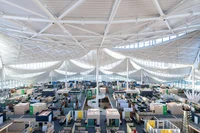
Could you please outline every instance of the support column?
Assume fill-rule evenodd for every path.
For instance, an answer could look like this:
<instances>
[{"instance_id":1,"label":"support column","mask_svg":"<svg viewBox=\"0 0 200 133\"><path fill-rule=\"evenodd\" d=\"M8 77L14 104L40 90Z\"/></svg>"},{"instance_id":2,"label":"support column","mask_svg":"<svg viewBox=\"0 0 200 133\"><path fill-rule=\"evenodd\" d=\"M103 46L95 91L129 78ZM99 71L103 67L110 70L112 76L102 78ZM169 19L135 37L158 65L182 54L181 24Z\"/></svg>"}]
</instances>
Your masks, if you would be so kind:
<instances>
[{"instance_id":1,"label":"support column","mask_svg":"<svg viewBox=\"0 0 200 133\"><path fill-rule=\"evenodd\" d=\"M120 85L119 87L119 81L117 81L117 86L119 92Z\"/></svg>"},{"instance_id":2,"label":"support column","mask_svg":"<svg viewBox=\"0 0 200 133\"><path fill-rule=\"evenodd\" d=\"M68 82L67 75L67 67L68 61L65 61L65 88L68 89L67 82Z\"/></svg>"},{"instance_id":3,"label":"support column","mask_svg":"<svg viewBox=\"0 0 200 133\"><path fill-rule=\"evenodd\" d=\"M5 80L4 71L4 65L2 63L1 76L1 89L3 90Z\"/></svg>"},{"instance_id":4,"label":"support column","mask_svg":"<svg viewBox=\"0 0 200 133\"><path fill-rule=\"evenodd\" d=\"M127 83L126 87L128 91L129 87L129 83L128 85L129 75L129 69L128 65L129 67L128 56L127 58Z\"/></svg>"},{"instance_id":5,"label":"support column","mask_svg":"<svg viewBox=\"0 0 200 133\"><path fill-rule=\"evenodd\" d=\"M182 90L182 80L180 80L180 87Z\"/></svg>"},{"instance_id":6,"label":"support column","mask_svg":"<svg viewBox=\"0 0 200 133\"><path fill-rule=\"evenodd\" d=\"M192 95L194 99L195 87L195 69L193 65L192 68Z\"/></svg>"},{"instance_id":7,"label":"support column","mask_svg":"<svg viewBox=\"0 0 200 133\"><path fill-rule=\"evenodd\" d=\"M143 69L141 69L141 84L143 84Z\"/></svg>"},{"instance_id":8,"label":"support column","mask_svg":"<svg viewBox=\"0 0 200 133\"><path fill-rule=\"evenodd\" d=\"M97 48L97 52L96 63L96 90L97 88L96 93L96 106L99 107L99 102L98 98L99 92L99 51Z\"/></svg>"},{"instance_id":9,"label":"support column","mask_svg":"<svg viewBox=\"0 0 200 133\"><path fill-rule=\"evenodd\" d=\"M186 86L187 82L185 80L184 82L184 89L186 89Z\"/></svg>"},{"instance_id":10,"label":"support column","mask_svg":"<svg viewBox=\"0 0 200 133\"><path fill-rule=\"evenodd\" d=\"M50 74L51 78L51 84L54 84L52 83L53 79L53 72L51 70Z\"/></svg>"}]
</instances>

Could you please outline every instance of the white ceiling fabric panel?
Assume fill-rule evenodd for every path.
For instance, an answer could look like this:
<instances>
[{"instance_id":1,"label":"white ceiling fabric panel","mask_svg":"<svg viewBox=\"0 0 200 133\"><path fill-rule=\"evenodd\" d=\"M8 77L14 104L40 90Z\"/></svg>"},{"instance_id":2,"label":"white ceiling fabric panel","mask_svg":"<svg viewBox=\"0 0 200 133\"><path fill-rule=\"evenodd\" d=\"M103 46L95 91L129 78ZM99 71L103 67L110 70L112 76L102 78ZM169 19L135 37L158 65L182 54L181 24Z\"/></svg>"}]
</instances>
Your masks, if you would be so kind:
<instances>
[{"instance_id":1,"label":"white ceiling fabric panel","mask_svg":"<svg viewBox=\"0 0 200 133\"><path fill-rule=\"evenodd\" d=\"M119 60L119 61L113 63L103 66L99 67L101 68L99 69L108 70L112 69L117 66L123 62L123 60Z\"/></svg>"},{"instance_id":2,"label":"white ceiling fabric panel","mask_svg":"<svg viewBox=\"0 0 200 133\"><path fill-rule=\"evenodd\" d=\"M61 70L56 70L54 71L60 74L65 75L66 75L66 72ZM67 75L75 75L77 73L67 71Z\"/></svg>"},{"instance_id":3,"label":"white ceiling fabric panel","mask_svg":"<svg viewBox=\"0 0 200 133\"><path fill-rule=\"evenodd\" d=\"M76 61L80 62L84 64L86 64L92 66L96 66L96 60L97 54L96 56L97 50L93 50L91 51L87 54L84 56L80 58L75 60ZM99 63L100 67L103 66L119 61L121 59L117 59L111 56L106 52L104 50L100 50L102 51L99 51Z\"/></svg>"},{"instance_id":4,"label":"white ceiling fabric panel","mask_svg":"<svg viewBox=\"0 0 200 133\"><path fill-rule=\"evenodd\" d=\"M150 66L137 63L134 62L136 64L141 68L145 70L159 73L166 74L183 74L188 75L191 71L192 67L188 65L189 66L185 66L183 67L184 66L178 67L180 66L173 68L168 67L162 68L163 67L158 68L160 67L154 67ZM133 63L133 62L132 60L131 63Z\"/></svg>"},{"instance_id":5,"label":"white ceiling fabric panel","mask_svg":"<svg viewBox=\"0 0 200 133\"><path fill-rule=\"evenodd\" d=\"M97 50L99 50L99 74L116 76L123 74L127 71L126 59L129 58L129 75L140 81L140 70L144 70L149 81L163 81L176 80L190 75L191 67L198 57L200 45L199 41L200 39L200 0L158 0L157 5L155 1L145 0L54 0L0 0L0 54L7 78L12 75L28 74L35 73L42 73L29 80L30 82L49 79L49 75L50 71L54 71L54 79L59 79L64 78L63 72L67 71L75 73L73 77L78 76L93 75L89 78L94 78L96 71ZM31 69L13 68L9 65L36 63L43 62L51 62L58 61L59 63L43 68ZM154 66L140 62L139 60L152 63L153 61ZM160 66L163 62L169 65ZM65 61L69 61L66 68ZM169 77L169 75L174 76L176 77Z\"/></svg>"},{"instance_id":6,"label":"white ceiling fabric panel","mask_svg":"<svg viewBox=\"0 0 200 133\"><path fill-rule=\"evenodd\" d=\"M109 69L109 71L117 73L118 72L122 72L127 71L127 59L124 59L122 62L113 68L111 69ZM137 70L131 63L129 59L128 61L128 70L130 71Z\"/></svg>"},{"instance_id":7,"label":"white ceiling fabric panel","mask_svg":"<svg viewBox=\"0 0 200 133\"><path fill-rule=\"evenodd\" d=\"M160 82L168 82L178 80L184 79L186 77L184 76L176 77L170 76L172 77L166 77L160 76L153 74L150 73L146 71L144 72L148 77L153 78L156 80Z\"/></svg>"},{"instance_id":8,"label":"white ceiling fabric panel","mask_svg":"<svg viewBox=\"0 0 200 133\"><path fill-rule=\"evenodd\" d=\"M77 72L78 73L86 71L91 68L87 68L87 69L83 67L81 66L83 65L79 65L75 62L70 60L71 61L67 61L67 66L66 68L66 64L64 61L61 67L58 69L64 71L67 69L67 71L72 72Z\"/></svg>"}]
</instances>

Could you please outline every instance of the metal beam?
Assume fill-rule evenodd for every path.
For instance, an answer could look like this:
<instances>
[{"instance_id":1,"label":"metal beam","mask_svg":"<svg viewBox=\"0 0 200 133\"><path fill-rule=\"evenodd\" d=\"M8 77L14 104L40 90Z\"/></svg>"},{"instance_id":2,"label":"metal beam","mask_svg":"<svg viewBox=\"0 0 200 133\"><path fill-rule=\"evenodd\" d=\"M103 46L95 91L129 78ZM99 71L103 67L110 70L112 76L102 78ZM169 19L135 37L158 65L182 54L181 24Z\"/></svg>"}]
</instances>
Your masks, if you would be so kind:
<instances>
[{"instance_id":1,"label":"metal beam","mask_svg":"<svg viewBox=\"0 0 200 133\"><path fill-rule=\"evenodd\" d=\"M68 61L65 61L65 89L68 89L68 83L67 85L68 79L67 75L68 69L67 64L68 66Z\"/></svg>"},{"instance_id":2,"label":"metal beam","mask_svg":"<svg viewBox=\"0 0 200 133\"><path fill-rule=\"evenodd\" d=\"M81 4L83 4L81 3L85 0L80 0L77 2L63 13L58 17L58 20L61 20L63 18L77 7ZM51 23L46 26L41 30L40 29L40 33L39 31L38 34L33 35L31 38L35 37L39 34L43 33L45 31L54 24L53 23L52 21Z\"/></svg>"},{"instance_id":3,"label":"metal beam","mask_svg":"<svg viewBox=\"0 0 200 133\"><path fill-rule=\"evenodd\" d=\"M192 95L194 99L195 91L195 68L192 64Z\"/></svg>"},{"instance_id":4,"label":"metal beam","mask_svg":"<svg viewBox=\"0 0 200 133\"><path fill-rule=\"evenodd\" d=\"M112 10L110 14L110 16L106 27L104 33L100 46L101 49L101 45L102 46L104 41L106 37L108 32L109 32L110 27L115 15L120 4L121 0L115 0L115 2L113 6Z\"/></svg>"},{"instance_id":5,"label":"metal beam","mask_svg":"<svg viewBox=\"0 0 200 133\"><path fill-rule=\"evenodd\" d=\"M167 15L162 18L160 17L144 17L132 19L122 20L114 20L110 23L113 24L131 23L141 22L152 21L159 21L164 19L166 20L171 19L186 18L184 17L196 16L200 15L200 12L189 12L187 13L177 14L171 15ZM25 21L41 22L46 23L55 23L55 21L50 19L45 19L32 17L16 16L9 15L3 14L4 15L0 15L1 18L11 19ZM71 24L102 24L108 24L108 21L104 20L57 20L57 23L61 23L62 24L66 23Z\"/></svg>"},{"instance_id":6,"label":"metal beam","mask_svg":"<svg viewBox=\"0 0 200 133\"><path fill-rule=\"evenodd\" d=\"M70 36L65 34L50 34L44 33L42 34L41 35L42 36L55 37L59 37L70 38ZM83 38L100 38L100 36L90 35L74 35L74 37ZM39 35L39 36L40 36L40 35Z\"/></svg>"},{"instance_id":7,"label":"metal beam","mask_svg":"<svg viewBox=\"0 0 200 133\"><path fill-rule=\"evenodd\" d=\"M148 24L150 22L147 22L143 23L138 23L140 24L137 23L134 25L125 29L120 30L112 33L107 36L118 34L116 33L119 33L130 30L131 29L141 26Z\"/></svg>"},{"instance_id":8,"label":"metal beam","mask_svg":"<svg viewBox=\"0 0 200 133\"><path fill-rule=\"evenodd\" d=\"M127 82L126 80L127 85L126 83L126 89L129 90L129 82L128 84L129 80L129 60L127 56L126 61L127 59L127 65L126 63L127 69L127 80L126 78Z\"/></svg>"},{"instance_id":9,"label":"metal beam","mask_svg":"<svg viewBox=\"0 0 200 133\"><path fill-rule=\"evenodd\" d=\"M8 1L9 0L0 0L0 2L2 2L9 5L17 8L30 13L38 16L43 18L47 18L47 17L40 14L36 12L32 11L28 9L18 5Z\"/></svg>"},{"instance_id":10,"label":"metal beam","mask_svg":"<svg viewBox=\"0 0 200 133\"><path fill-rule=\"evenodd\" d=\"M143 84L143 69L141 67L141 84Z\"/></svg>"},{"instance_id":11,"label":"metal beam","mask_svg":"<svg viewBox=\"0 0 200 133\"><path fill-rule=\"evenodd\" d=\"M155 24L154 20L153 22L148 23L145 27L138 31L138 33L141 33L150 27L154 24ZM137 34L134 35L129 37L125 40L120 43L121 44L115 45L118 46L122 45L127 42L133 38L134 38L139 35Z\"/></svg>"},{"instance_id":12,"label":"metal beam","mask_svg":"<svg viewBox=\"0 0 200 133\"><path fill-rule=\"evenodd\" d=\"M59 43L60 42L54 41L54 40L47 37L43 37L46 39L56 43L56 44L63 45ZM22 30L13 30L20 33L26 33L26 31ZM31 32L32 30L33 34L39 34L37 32L32 29L28 27L30 30ZM52 57L52 55L50 55L50 54L39 47L39 48L49 55L50 56ZM17 23L21 26L24 27L24 24L22 23ZM29 40L30 38L25 37L24 36L25 40ZM32 53L36 54L38 53L34 52ZM11 30L12 32L12 29L8 29ZM20 35L19 35L20 37L22 36ZM28 33L28 32L27 31L27 33ZM6 34L7 34L7 33L6 32ZM57 52L57 51L56 50L56 52ZM58 52L58 54L59 54L59 53Z\"/></svg>"},{"instance_id":13,"label":"metal beam","mask_svg":"<svg viewBox=\"0 0 200 133\"><path fill-rule=\"evenodd\" d=\"M97 88L96 95L96 106L99 107L99 98L98 100L99 92L99 49L97 49L96 54L97 52L96 59L96 90Z\"/></svg>"},{"instance_id":14,"label":"metal beam","mask_svg":"<svg viewBox=\"0 0 200 133\"><path fill-rule=\"evenodd\" d=\"M63 32L68 34L79 46L85 50L85 48L77 41L79 40L76 40L68 30L66 30L64 26L58 22L57 18L54 17L44 6L39 0L33 0L37 5L39 7L54 21L63 31Z\"/></svg>"},{"instance_id":15,"label":"metal beam","mask_svg":"<svg viewBox=\"0 0 200 133\"><path fill-rule=\"evenodd\" d=\"M51 23L47 25L41 30L37 33L30 37L30 39L31 39L37 36L45 31L54 24Z\"/></svg>"},{"instance_id":16,"label":"metal beam","mask_svg":"<svg viewBox=\"0 0 200 133\"><path fill-rule=\"evenodd\" d=\"M165 15L163 12L159 3L157 0L153 0L153 2L156 8L159 13L161 18L163 18ZM174 33L168 21L168 20L163 19L163 20L167 26L170 31L174 34Z\"/></svg>"},{"instance_id":17,"label":"metal beam","mask_svg":"<svg viewBox=\"0 0 200 133\"><path fill-rule=\"evenodd\" d=\"M157 31L145 32L140 33L124 34L118 34L112 35L114 34L108 35L107 36L108 38L123 37L132 36L137 35L139 37L140 35L144 35L157 34L164 33L168 34L169 32L169 30L155 30ZM191 26L184 26L176 28L173 29L173 31L187 30L187 32L194 31L194 30L198 30L199 27L200 29L200 25L193 25ZM4 28L0 27L0 30L5 31L9 31L18 33L22 33L30 35L32 35L35 33L33 32L26 31L13 29L9 28ZM44 33L46 34L39 34L39 36L48 37L57 37L70 38L70 36L63 34L48 34ZM82 35L78 35L73 37L84 38L92 38L96 39L101 37L100 36L96 36L90 35L86 36ZM27 37L24 36L19 34L20 35L16 34L16 36L27 38ZM8 33L11 34L13 33ZM119 46L118 44L117 46Z\"/></svg>"},{"instance_id":18,"label":"metal beam","mask_svg":"<svg viewBox=\"0 0 200 133\"><path fill-rule=\"evenodd\" d=\"M63 13L58 17L58 19L62 19L63 18L68 14L75 9L85 1L86 0L78 0L78 2L77 2Z\"/></svg>"},{"instance_id":19,"label":"metal beam","mask_svg":"<svg viewBox=\"0 0 200 133\"><path fill-rule=\"evenodd\" d=\"M16 20L27 21L32 22L30 21L34 22L38 22L49 23L55 22L49 19L42 18L30 17L26 16L28 17L21 16L17 16L11 15L2 14L4 15L0 15L1 18L9 19Z\"/></svg>"},{"instance_id":20,"label":"metal beam","mask_svg":"<svg viewBox=\"0 0 200 133\"><path fill-rule=\"evenodd\" d=\"M168 19L177 18L175 19L182 17L192 16L195 15L193 16L200 15L200 11L199 13L197 12L193 13L195 12L192 12L188 13L175 15L165 15L158 18L161 18L161 20L165 20L166 21ZM152 26L152 25L157 23L158 22L160 21L153 21L155 22L151 23L139 31L138 33L140 33ZM121 43L116 46L118 46L123 44L131 39L136 37L137 36L133 36L131 37L130 37ZM159 11L160 13L160 9L158 9ZM172 13L173 10L171 10ZM170 14L170 12L168 13L169 14Z\"/></svg>"},{"instance_id":21,"label":"metal beam","mask_svg":"<svg viewBox=\"0 0 200 133\"><path fill-rule=\"evenodd\" d=\"M102 35L98 33L91 31L87 29L86 29L76 26L69 24L64 24L66 25L73 28L86 32L91 33L98 36L102 37Z\"/></svg>"},{"instance_id":22,"label":"metal beam","mask_svg":"<svg viewBox=\"0 0 200 133\"><path fill-rule=\"evenodd\" d=\"M168 14L172 14L176 12L176 11L180 9L180 7L182 7L184 5L188 4L188 3L193 1L190 0L182 0L172 8L165 13Z\"/></svg>"},{"instance_id":23,"label":"metal beam","mask_svg":"<svg viewBox=\"0 0 200 133\"><path fill-rule=\"evenodd\" d=\"M9 27L8 28L21 29L23 29L16 26L10 25L4 22L5 23L1 22L0 21L0 26L5 28Z\"/></svg>"},{"instance_id":24,"label":"metal beam","mask_svg":"<svg viewBox=\"0 0 200 133\"><path fill-rule=\"evenodd\" d=\"M2 66L1 71L1 88L3 91L4 83L4 66L2 56L0 54L0 58L1 68Z\"/></svg>"}]
</instances>

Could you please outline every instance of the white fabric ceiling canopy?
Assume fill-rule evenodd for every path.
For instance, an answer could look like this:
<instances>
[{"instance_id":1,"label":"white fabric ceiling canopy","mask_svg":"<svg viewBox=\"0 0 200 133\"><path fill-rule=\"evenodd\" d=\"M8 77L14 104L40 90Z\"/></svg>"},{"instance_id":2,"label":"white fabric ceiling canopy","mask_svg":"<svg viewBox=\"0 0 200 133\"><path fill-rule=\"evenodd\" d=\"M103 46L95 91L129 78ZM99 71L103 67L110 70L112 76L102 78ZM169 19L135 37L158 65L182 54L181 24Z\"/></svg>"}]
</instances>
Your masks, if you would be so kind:
<instances>
[{"instance_id":1,"label":"white fabric ceiling canopy","mask_svg":"<svg viewBox=\"0 0 200 133\"><path fill-rule=\"evenodd\" d=\"M154 0L150 1L136 0L53 0L28 0L24 1L10 0L0 0L0 55L5 67L5 73L7 77L17 79L15 75L33 75L26 80L34 83L40 79L49 77L50 72L54 72L54 76L58 79L64 78L64 73L66 69L65 61L67 61L67 68L68 74L73 73L77 73L70 76L85 75L95 75L96 65L96 50L99 49L99 56L100 74L105 75L109 74L115 76L126 72L126 58L129 58L129 72L135 72L135 78L139 80L137 73L143 70L147 77L152 77L150 81L158 80L159 78L163 81L171 81L176 79L183 78L190 75L191 67L199 55L200 23L199 17L200 13L200 0ZM9 65L45 62L51 62L56 61L59 63L42 68L33 69L18 68L14 68ZM173 67L165 67L157 68L158 64L164 64L172 64ZM127 46L132 44L139 44L135 47ZM158 39L160 43L158 44L153 41ZM169 39L173 36L177 36L175 39ZM120 46L125 47L125 49L117 48ZM150 63L141 63L139 60ZM169 41L164 42L167 37ZM179 36L181 33L186 35ZM151 64L157 64L152 67ZM175 77L179 74L182 76ZM148 46L145 42L149 42ZM144 45L141 48L140 44Z\"/></svg>"}]
</instances>

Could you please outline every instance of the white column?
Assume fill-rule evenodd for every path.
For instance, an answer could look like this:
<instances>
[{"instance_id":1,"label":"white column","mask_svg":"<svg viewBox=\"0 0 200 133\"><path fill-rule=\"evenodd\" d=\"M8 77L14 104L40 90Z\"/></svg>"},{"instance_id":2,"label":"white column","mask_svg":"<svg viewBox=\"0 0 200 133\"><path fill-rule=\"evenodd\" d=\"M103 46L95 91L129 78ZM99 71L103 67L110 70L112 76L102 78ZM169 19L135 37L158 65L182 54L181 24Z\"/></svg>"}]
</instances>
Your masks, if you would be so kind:
<instances>
[{"instance_id":1,"label":"white column","mask_svg":"<svg viewBox=\"0 0 200 133\"><path fill-rule=\"evenodd\" d=\"M192 95L194 98L195 88L195 69L193 65L192 67Z\"/></svg>"},{"instance_id":2,"label":"white column","mask_svg":"<svg viewBox=\"0 0 200 133\"><path fill-rule=\"evenodd\" d=\"M128 58L127 56L127 85L126 86L128 91L129 88L128 84L129 76L129 71L128 64L129 66Z\"/></svg>"},{"instance_id":3,"label":"white column","mask_svg":"<svg viewBox=\"0 0 200 133\"><path fill-rule=\"evenodd\" d=\"M67 76L67 66L68 62L66 60L65 63L65 87L67 90L67 81L68 83Z\"/></svg>"},{"instance_id":4,"label":"white column","mask_svg":"<svg viewBox=\"0 0 200 133\"><path fill-rule=\"evenodd\" d=\"M117 86L119 92L119 81L117 81Z\"/></svg>"},{"instance_id":5,"label":"white column","mask_svg":"<svg viewBox=\"0 0 200 133\"><path fill-rule=\"evenodd\" d=\"M143 70L141 68L141 85L143 82Z\"/></svg>"},{"instance_id":6,"label":"white column","mask_svg":"<svg viewBox=\"0 0 200 133\"><path fill-rule=\"evenodd\" d=\"M51 83L52 85L53 77L53 72L51 70L50 75L51 79Z\"/></svg>"},{"instance_id":7,"label":"white column","mask_svg":"<svg viewBox=\"0 0 200 133\"><path fill-rule=\"evenodd\" d=\"M98 94L99 96L99 88L98 90L99 86L99 82L98 84L99 80L99 51L97 48L97 52L96 63L96 90L97 88L96 93L96 106L99 107Z\"/></svg>"},{"instance_id":8,"label":"white column","mask_svg":"<svg viewBox=\"0 0 200 133\"><path fill-rule=\"evenodd\" d=\"M3 89L5 80L4 71L4 65L2 63L1 76L1 89Z\"/></svg>"},{"instance_id":9,"label":"white column","mask_svg":"<svg viewBox=\"0 0 200 133\"><path fill-rule=\"evenodd\" d=\"M186 81L184 79L184 89L186 89Z\"/></svg>"}]
</instances>

